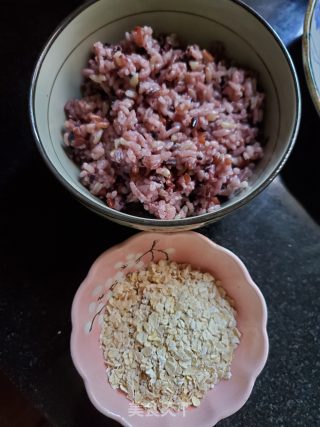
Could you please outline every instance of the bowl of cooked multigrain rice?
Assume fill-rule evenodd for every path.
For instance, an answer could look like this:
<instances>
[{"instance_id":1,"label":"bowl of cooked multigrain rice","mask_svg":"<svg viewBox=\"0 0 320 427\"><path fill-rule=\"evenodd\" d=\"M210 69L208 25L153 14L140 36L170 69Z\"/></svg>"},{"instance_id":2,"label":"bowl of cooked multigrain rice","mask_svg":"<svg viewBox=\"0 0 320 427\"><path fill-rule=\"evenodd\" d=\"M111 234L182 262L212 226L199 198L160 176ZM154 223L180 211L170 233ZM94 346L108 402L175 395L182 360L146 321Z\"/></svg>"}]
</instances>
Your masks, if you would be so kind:
<instances>
[{"instance_id":1,"label":"bowl of cooked multigrain rice","mask_svg":"<svg viewBox=\"0 0 320 427\"><path fill-rule=\"evenodd\" d=\"M288 52L276 34L264 20L246 5L233 0L165 1L144 0L140 2L101 0L84 4L65 20L51 37L40 56L33 77L30 98L30 109L32 126L37 144L47 164L63 185L81 202L91 210L113 221L140 229L170 231L196 228L217 220L248 202L266 187L279 172L289 155L296 138L300 119L300 101L298 81Z\"/></svg>"},{"instance_id":2,"label":"bowl of cooked multigrain rice","mask_svg":"<svg viewBox=\"0 0 320 427\"><path fill-rule=\"evenodd\" d=\"M212 427L220 420L239 410L249 398L256 379L264 367L268 355L267 318L267 308L262 294L251 278L246 268L237 256L198 233L188 231L177 233L140 233L103 253L94 263L75 296L72 307L71 355L76 368L84 381L88 395L93 404L100 412L125 426L184 427Z\"/></svg>"}]
</instances>

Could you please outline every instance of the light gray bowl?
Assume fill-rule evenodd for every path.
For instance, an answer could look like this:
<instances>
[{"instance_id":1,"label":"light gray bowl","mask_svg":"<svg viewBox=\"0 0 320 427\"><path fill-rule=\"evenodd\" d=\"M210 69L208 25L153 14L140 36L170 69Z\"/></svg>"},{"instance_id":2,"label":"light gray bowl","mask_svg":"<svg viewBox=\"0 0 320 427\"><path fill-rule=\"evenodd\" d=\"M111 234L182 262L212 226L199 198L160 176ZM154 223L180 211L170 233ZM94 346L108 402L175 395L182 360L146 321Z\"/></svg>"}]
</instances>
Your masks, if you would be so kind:
<instances>
[{"instance_id":1,"label":"light gray bowl","mask_svg":"<svg viewBox=\"0 0 320 427\"><path fill-rule=\"evenodd\" d=\"M320 0L309 0L309 4L305 15L303 39L303 61L306 79L310 93L316 109L320 117Z\"/></svg>"},{"instance_id":2,"label":"light gray bowl","mask_svg":"<svg viewBox=\"0 0 320 427\"><path fill-rule=\"evenodd\" d=\"M143 0L138 1L126 0L100 0L85 4L65 19L47 43L39 59L34 72L30 95L30 112L33 130L37 144L47 164L64 186L85 205L95 212L109 219L125 225L144 230L163 231L175 231L193 229L218 220L248 202L266 187L279 172L289 155L296 138L300 120L300 93L296 73L288 52L276 34L266 22L250 8L235 0ZM197 43L204 47L209 46L216 40L222 41L226 48L227 56L233 59L239 64L258 71L261 85L266 93L266 111L264 123L264 134L267 140L264 159L258 164L246 190L223 204L216 212L187 218L167 221L130 215L111 209L82 186L78 179L79 171L77 167L67 156L63 147L62 128L65 120L64 105L68 99L80 96L81 70L87 62L91 45L98 40L112 42L122 39L125 31L137 25L151 25L157 32L176 33L187 42Z\"/></svg>"}]
</instances>

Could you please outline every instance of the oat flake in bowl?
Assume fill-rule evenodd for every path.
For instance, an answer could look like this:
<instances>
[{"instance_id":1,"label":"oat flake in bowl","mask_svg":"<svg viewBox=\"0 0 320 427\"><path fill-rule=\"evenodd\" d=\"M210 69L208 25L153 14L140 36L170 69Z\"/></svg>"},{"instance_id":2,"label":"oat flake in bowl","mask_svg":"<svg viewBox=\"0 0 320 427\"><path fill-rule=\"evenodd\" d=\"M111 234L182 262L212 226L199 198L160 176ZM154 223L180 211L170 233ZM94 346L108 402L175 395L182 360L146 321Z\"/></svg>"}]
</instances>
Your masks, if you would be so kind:
<instances>
[{"instance_id":1,"label":"oat flake in bowl","mask_svg":"<svg viewBox=\"0 0 320 427\"><path fill-rule=\"evenodd\" d=\"M266 327L267 319L267 309L263 296L251 278L247 270L238 257L226 249L214 243L202 235L192 232L168 233L157 233L150 232L136 234L126 241L107 250L92 265L87 276L79 288L73 300L72 313L71 355L76 368L83 379L90 400L101 413L116 420L126 427L185 427L189 426L212 427L220 420L238 411L249 398L256 379L266 362L268 351L268 339ZM228 381L223 380L206 392L199 406L176 411L171 409L160 414L157 410L144 409L130 401L125 393L113 389L108 381L104 356L101 346L101 334L104 323L104 309L118 282L122 282L126 274L141 270L146 270L151 261L156 263L167 259L178 264L188 264L203 272L208 272L220 281L226 293L233 300L236 311L236 327L241 333L241 338L233 357L231 368L232 376ZM158 341L149 341L153 346ZM122 334L119 341L123 341ZM133 340L128 345L132 346Z\"/></svg>"},{"instance_id":2,"label":"oat flake in bowl","mask_svg":"<svg viewBox=\"0 0 320 427\"><path fill-rule=\"evenodd\" d=\"M157 263L150 263L145 270L130 273L115 285L106 305L102 326L101 339L105 361L108 368L108 378L112 387L124 391L129 399L146 409L164 412L169 409L181 410L191 405L198 406L204 394L222 379L229 379L231 375L230 368L234 351L239 343L240 333L236 327L235 311L225 291L212 275L192 269L190 265L161 260Z\"/></svg>"},{"instance_id":3,"label":"oat flake in bowl","mask_svg":"<svg viewBox=\"0 0 320 427\"><path fill-rule=\"evenodd\" d=\"M124 40L117 44L93 43L91 59L84 71L83 98L70 100L65 105L66 119L64 141L69 150L71 158L80 166L80 182L111 208L129 213L140 207L156 218L170 220L213 212L218 209L223 201L246 188L256 162L263 157L260 130L260 124L263 118L264 94L257 89L257 80L253 72L236 66L224 58L194 44L182 48L174 35L154 37L152 28L136 26L131 32L127 32Z\"/></svg>"}]
</instances>

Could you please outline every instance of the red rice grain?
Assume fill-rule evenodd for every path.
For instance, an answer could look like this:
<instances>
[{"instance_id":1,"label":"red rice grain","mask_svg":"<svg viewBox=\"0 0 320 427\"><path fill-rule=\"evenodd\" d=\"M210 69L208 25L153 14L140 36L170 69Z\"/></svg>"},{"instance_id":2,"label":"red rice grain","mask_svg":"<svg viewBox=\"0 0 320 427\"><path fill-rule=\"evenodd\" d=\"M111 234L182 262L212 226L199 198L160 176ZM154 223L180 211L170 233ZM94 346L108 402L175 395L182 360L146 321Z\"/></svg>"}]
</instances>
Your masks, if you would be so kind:
<instances>
[{"instance_id":1,"label":"red rice grain","mask_svg":"<svg viewBox=\"0 0 320 427\"><path fill-rule=\"evenodd\" d=\"M72 158L80 167L80 181L90 192L104 201L110 208L128 211L132 203L141 204L145 210L157 218L169 220L211 212L219 208L222 200L247 187L255 163L263 156L263 150L259 141L259 126L263 117L264 94L258 91L256 78L247 70L233 66L227 66L225 61L217 60L212 53L193 44L184 49L178 46L175 35L154 38L151 27L137 27L131 32L126 33L124 41L113 45L95 43L92 48L92 56L84 72L83 98L68 101L65 106L66 117L64 139Z\"/></svg>"}]
</instances>

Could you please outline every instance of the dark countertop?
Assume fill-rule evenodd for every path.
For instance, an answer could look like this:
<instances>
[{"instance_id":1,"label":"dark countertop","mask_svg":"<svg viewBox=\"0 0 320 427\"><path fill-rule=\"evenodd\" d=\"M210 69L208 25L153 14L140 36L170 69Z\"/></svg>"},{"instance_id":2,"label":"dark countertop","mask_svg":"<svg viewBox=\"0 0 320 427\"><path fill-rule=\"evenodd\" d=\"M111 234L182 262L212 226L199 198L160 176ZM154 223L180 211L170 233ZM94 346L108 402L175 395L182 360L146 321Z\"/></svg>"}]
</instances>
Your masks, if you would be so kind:
<instances>
[{"instance_id":1,"label":"dark countertop","mask_svg":"<svg viewBox=\"0 0 320 427\"><path fill-rule=\"evenodd\" d=\"M56 427L93 427L118 425L97 412L88 400L82 381L73 366L69 351L71 305L74 293L94 260L102 251L136 232L110 223L88 211L72 198L53 177L43 163L32 140L27 113L27 94L31 71L43 43L62 18L81 2L76 0L50 2L46 3L29 0L27 11L18 13L20 3L16 0L2 2L1 26L5 34L0 39L3 56L10 59L0 74L4 119L1 129L3 149L0 176L0 343L0 368L47 417ZM257 381L249 401L238 413L218 424L222 427L320 426L320 229L284 187L278 178L272 185L251 203L218 223L205 228L201 232L238 254L245 263L266 298L269 311L268 329L270 342L270 355L265 369ZM283 0L255 1L247 1L262 12L276 28L292 51L301 78L304 106L300 136L293 153L283 172L285 182L315 217L319 219L319 204L313 196L318 194L317 186L308 184L316 181L315 155L319 153L319 145L311 136L320 130L320 120L315 113L306 90L301 66L299 37L306 1ZM49 197L43 197L44 190Z\"/></svg>"}]
</instances>

